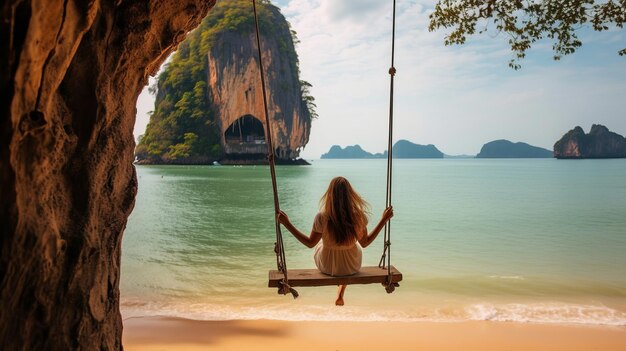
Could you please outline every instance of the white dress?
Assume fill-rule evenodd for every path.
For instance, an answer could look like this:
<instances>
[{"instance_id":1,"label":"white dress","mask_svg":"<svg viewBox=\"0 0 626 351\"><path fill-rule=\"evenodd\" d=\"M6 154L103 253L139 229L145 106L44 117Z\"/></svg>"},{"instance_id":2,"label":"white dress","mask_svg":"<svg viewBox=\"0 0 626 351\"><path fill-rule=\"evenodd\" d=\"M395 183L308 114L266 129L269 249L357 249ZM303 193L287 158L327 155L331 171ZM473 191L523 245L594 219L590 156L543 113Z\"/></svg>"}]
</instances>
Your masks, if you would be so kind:
<instances>
[{"instance_id":1,"label":"white dress","mask_svg":"<svg viewBox=\"0 0 626 351\"><path fill-rule=\"evenodd\" d=\"M322 233L322 239L315 249L314 258L317 268L323 273L334 276L338 276L351 275L356 273L360 270L362 262L362 254L360 245L355 241L349 244L344 244L340 245L335 242L326 229L326 218L322 213L318 213L314 220L313 231Z\"/></svg>"}]
</instances>

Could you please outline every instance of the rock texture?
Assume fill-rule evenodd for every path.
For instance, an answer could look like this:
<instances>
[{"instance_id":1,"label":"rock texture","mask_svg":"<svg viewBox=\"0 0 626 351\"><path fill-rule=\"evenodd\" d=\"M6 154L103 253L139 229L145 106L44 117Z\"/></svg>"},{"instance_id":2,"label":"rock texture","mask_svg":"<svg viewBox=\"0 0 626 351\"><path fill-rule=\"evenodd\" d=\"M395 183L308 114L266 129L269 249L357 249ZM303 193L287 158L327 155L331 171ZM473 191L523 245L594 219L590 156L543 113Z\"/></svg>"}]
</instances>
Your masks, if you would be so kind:
<instances>
[{"instance_id":1,"label":"rock texture","mask_svg":"<svg viewBox=\"0 0 626 351\"><path fill-rule=\"evenodd\" d=\"M214 1L198 0L94 1L50 0L46 1L8 0L0 5L0 252L0 343L2 350L121 350L122 323L119 310L120 245L127 218L133 207L137 184L133 164L133 130L136 100L149 75L155 72L177 43L204 17Z\"/></svg>"},{"instance_id":2,"label":"rock texture","mask_svg":"<svg viewBox=\"0 0 626 351\"><path fill-rule=\"evenodd\" d=\"M496 140L488 143L484 144L476 158L552 158L553 154L552 151L542 148L534 146L521 142L513 143L507 140Z\"/></svg>"},{"instance_id":3,"label":"rock texture","mask_svg":"<svg viewBox=\"0 0 626 351\"><path fill-rule=\"evenodd\" d=\"M558 141L554 144L554 157L561 159L571 158L575 159L588 158L626 158L626 139L620 135L609 131L606 126L593 124L588 134L585 134L582 128L578 126L568 132Z\"/></svg>"},{"instance_id":4,"label":"rock texture","mask_svg":"<svg viewBox=\"0 0 626 351\"><path fill-rule=\"evenodd\" d=\"M247 31L242 33L226 31L219 34L215 44L208 52L208 78L212 109L220 127L221 145L225 144L224 133L236 120L245 115L252 115L262 122L266 131L261 80L257 60L257 49L255 32ZM297 67L284 52L295 52L288 25L276 27L277 32L271 36L261 35L262 58L265 74L269 116L271 120L271 133L277 157L281 159L296 159L302 148L308 143L311 125L311 117L302 96ZM268 6L271 16L286 23L285 19L276 7Z\"/></svg>"}]
</instances>

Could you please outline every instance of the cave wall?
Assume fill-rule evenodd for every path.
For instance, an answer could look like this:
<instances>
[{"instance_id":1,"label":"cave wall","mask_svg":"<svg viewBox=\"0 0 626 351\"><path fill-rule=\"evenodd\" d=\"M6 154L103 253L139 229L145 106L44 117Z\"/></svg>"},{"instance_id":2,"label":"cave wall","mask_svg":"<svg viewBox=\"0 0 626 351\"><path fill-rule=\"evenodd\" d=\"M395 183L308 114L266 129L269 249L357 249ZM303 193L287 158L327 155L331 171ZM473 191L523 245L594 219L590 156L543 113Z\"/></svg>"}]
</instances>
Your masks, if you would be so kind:
<instances>
[{"instance_id":1,"label":"cave wall","mask_svg":"<svg viewBox=\"0 0 626 351\"><path fill-rule=\"evenodd\" d=\"M154 73L187 32L197 26L216 0L139 0L133 1L9 0L0 5L0 289L0 344L3 350L19 350L121 349L122 322L119 310L120 245L127 218L133 208L137 185L133 162L135 109L137 98L150 75Z\"/></svg>"}]
</instances>

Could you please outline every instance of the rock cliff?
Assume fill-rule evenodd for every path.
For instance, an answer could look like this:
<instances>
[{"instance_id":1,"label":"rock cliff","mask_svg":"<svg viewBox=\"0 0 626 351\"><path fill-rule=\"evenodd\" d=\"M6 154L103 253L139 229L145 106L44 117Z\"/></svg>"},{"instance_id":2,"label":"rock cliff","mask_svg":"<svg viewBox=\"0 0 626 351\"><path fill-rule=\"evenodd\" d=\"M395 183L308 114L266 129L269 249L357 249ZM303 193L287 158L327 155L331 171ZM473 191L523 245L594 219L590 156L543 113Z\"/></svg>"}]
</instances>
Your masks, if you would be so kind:
<instances>
[{"instance_id":1,"label":"rock cliff","mask_svg":"<svg viewBox=\"0 0 626 351\"><path fill-rule=\"evenodd\" d=\"M587 158L626 158L626 139L620 135L609 131L606 126L593 124L589 133L587 135L579 125L568 132L558 141L554 144L554 157L561 159L572 158L576 159Z\"/></svg>"},{"instance_id":2,"label":"rock cliff","mask_svg":"<svg viewBox=\"0 0 626 351\"><path fill-rule=\"evenodd\" d=\"M216 1L212 0L147 0L143 1L7 0L0 7L0 348L7 350L121 350L122 321L119 310L120 245L127 218L133 207L137 184L133 161L134 140L132 135L137 99L150 74L154 74L165 59L190 30L197 26Z\"/></svg>"},{"instance_id":3,"label":"rock cliff","mask_svg":"<svg viewBox=\"0 0 626 351\"><path fill-rule=\"evenodd\" d=\"M240 160L247 163L251 159L264 160L267 152L265 119L261 81L257 59L257 48L254 24L249 1L233 0L218 3L196 31L192 33L180 48L159 78L155 112L137 150L137 157L155 162L192 163L204 163L220 159L232 163ZM264 1L259 6L262 54L266 83L269 116L271 120L271 132L277 159L288 160L298 158L300 150L308 143L314 104L313 99L308 93L309 83L299 81L298 59L294 46L295 34L278 8Z\"/></svg>"},{"instance_id":4,"label":"rock cliff","mask_svg":"<svg viewBox=\"0 0 626 351\"><path fill-rule=\"evenodd\" d=\"M534 146L521 142L513 143L507 140L496 140L488 143L484 144L476 158L552 158L553 154L552 151L542 148Z\"/></svg>"}]
</instances>

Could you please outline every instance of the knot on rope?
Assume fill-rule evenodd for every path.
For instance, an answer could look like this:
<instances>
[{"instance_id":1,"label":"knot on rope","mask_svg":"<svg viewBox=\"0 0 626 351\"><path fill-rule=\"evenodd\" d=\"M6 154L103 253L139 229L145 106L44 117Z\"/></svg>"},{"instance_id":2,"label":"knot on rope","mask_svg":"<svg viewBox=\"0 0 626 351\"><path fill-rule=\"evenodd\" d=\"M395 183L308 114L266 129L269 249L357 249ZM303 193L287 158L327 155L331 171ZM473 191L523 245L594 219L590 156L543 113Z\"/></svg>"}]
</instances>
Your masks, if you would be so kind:
<instances>
[{"instance_id":1,"label":"knot on rope","mask_svg":"<svg viewBox=\"0 0 626 351\"><path fill-rule=\"evenodd\" d=\"M385 287L386 292L389 294L394 292L396 287L399 287L399 283L395 282L388 284L387 283L383 283L383 284Z\"/></svg>"},{"instance_id":2,"label":"knot on rope","mask_svg":"<svg viewBox=\"0 0 626 351\"><path fill-rule=\"evenodd\" d=\"M396 71L395 66L394 68L393 66L389 68L389 71L388 71L391 76L395 76Z\"/></svg>"},{"instance_id":3,"label":"knot on rope","mask_svg":"<svg viewBox=\"0 0 626 351\"><path fill-rule=\"evenodd\" d=\"M278 294L284 295L291 294L295 300L299 295L299 293L286 282L284 278L279 282L280 286L278 289Z\"/></svg>"},{"instance_id":4,"label":"knot on rope","mask_svg":"<svg viewBox=\"0 0 626 351\"><path fill-rule=\"evenodd\" d=\"M269 162L270 163L274 163L274 155L273 153L269 153L267 156L267 158Z\"/></svg>"},{"instance_id":5,"label":"knot on rope","mask_svg":"<svg viewBox=\"0 0 626 351\"><path fill-rule=\"evenodd\" d=\"M279 247L276 241L274 247L274 251L277 255L281 252L280 251Z\"/></svg>"},{"instance_id":6,"label":"knot on rope","mask_svg":"<svg viewBox=\"0 0 626 351\"><path fill-rule=\"evenodd\" d=\"M391 243L390 240L386 240L388 241L385 241L385 245L386 247L390 247Z\"/></svg>"}]
</instances>

